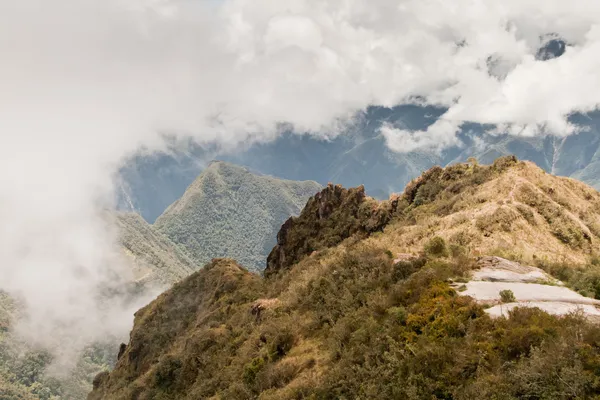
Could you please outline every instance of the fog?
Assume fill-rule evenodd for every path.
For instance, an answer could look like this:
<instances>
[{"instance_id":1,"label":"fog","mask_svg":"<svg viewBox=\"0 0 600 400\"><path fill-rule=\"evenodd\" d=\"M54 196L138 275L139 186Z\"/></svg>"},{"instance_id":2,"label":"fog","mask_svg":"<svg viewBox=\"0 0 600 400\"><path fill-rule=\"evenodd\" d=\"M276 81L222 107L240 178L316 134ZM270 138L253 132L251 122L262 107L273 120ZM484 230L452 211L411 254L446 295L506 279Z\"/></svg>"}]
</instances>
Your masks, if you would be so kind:
<instances>
[{"instance_id":1,"label":"fog","mask_svg":"<svg viewBox=\"0 0 600 400\"><path fill-rule=\"evenodd\" d=\"M492 124L495 132L529 136L540 134L568 135L579 129L566 121L570 113L595 110L600 102L600 4L595 0L513 0L497 1L453 0L376 0L187 0L0 0L0 275L0 288L25 301L28 315L16 329L25 339L51 348L55 353L69 358L86 343L113 335L126 339L134 310L149 299L125 307L120 297L107 302L94 295L103 287L119 285L132 278L126 262L120 257L115 232L102 216L114 203L114 175L123 159L141 147L160 150L162 133L228 146L255 140L272 140L285 128L327 137L339 135L356 114L370 105L390 106L417 102L447 107L447 112L425 132L410 132L391 125L381 127L391 149L400 152L423 148L438 149L457 143L456 133L465 121ZM564 55L543 61L535 55L551 38L561 38L567 45Z\"/></svg>"}]
</instances>

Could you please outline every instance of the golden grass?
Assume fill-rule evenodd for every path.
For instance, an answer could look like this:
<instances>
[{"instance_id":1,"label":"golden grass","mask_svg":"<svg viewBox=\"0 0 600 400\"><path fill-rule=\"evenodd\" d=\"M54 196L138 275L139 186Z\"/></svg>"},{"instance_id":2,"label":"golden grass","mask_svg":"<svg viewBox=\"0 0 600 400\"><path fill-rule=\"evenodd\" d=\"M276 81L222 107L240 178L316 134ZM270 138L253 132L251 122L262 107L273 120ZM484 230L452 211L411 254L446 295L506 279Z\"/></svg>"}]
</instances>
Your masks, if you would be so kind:
<instances>
[{"instance_id":1,"label":"golden grass","mask_svg":"<svg viewBox=\"0 0 600 400\"><path fill-rule=\"evenodd\" d=\"M587 261L591 255L600 253L600 194L583 183L571 179L551 176L528 161L520 163L478 187L476 193L466 190L452 196L447 196L412 211L413 224L400 218L386 227L383 235L373 236L367 240L388 248L395 253L417 252L430 239L435 236L443 237L448 243L466 246L471 255L491 254L502 251L529 262L536 258L554 259L572 263L581 263ZM451 214L439 216L432 212L442 202L453 203ZM572 239L568 236L561 239L562 230L573 230Z\"/></svg>"}]
</instances>

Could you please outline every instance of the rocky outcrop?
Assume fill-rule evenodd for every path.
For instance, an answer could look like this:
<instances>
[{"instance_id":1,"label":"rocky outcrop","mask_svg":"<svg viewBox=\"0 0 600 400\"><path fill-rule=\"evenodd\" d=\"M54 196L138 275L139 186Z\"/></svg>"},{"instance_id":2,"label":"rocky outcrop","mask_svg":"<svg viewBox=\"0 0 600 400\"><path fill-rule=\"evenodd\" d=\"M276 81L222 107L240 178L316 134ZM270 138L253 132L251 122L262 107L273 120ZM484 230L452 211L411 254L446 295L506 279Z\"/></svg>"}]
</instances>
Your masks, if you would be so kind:
<instances>
[{"instance_id":1,"label":"rocky outcrop","mask_svg":"<svg viewBox=\"0 0 600 400\"><path fill-rule=\"evenodd\" d=\"M192 183L180 199L175 202L156 220L154 227L186 252L199 267L216 257L233 258L250 270L261 272L265 266L265 262L269 252L276 243L276 235L284 221L291 216L298 215L309 198L322 189L322 185L312 181L292 181L256 174L243 167L216 160Z\"/></svg>"},{"instance_id":2,"label":"rocky outcrop","mask_svg":"<svg viewBox=\"0 0 600 400\"><path fill-rule=\"evenodd\" d=\"M282 226L277 235L277 243L269 255L264 273L268 277L278 272L289 268L305 256L324 248L335 246L343 240L356 234L365 235L382 230L390 220L397 207L399 198L394 196L389 201L380 202L366 196L364 186L348 189L330 183L326 188L309 199L300 216L289 218Z\"/></svg>"},{"instance_id":3,"label":"rocky outcrop","mask_svg":"<svg viewBox=\"0 0 600 400\"><path fill-rule=\"evenodd\" d=\"M589 318L600 319L600 301L583 296L564 286L563 283L547 274L541 269L514 262L498 257L487 256L478 258L477 264L479 268L473 272L471 280L462 288L461 294L472 297L479 303L491 306L485 310L491 317L507 316L509 311L516 307L537 307L551 314L560 315L576 312L581 312ZM509 290L513 297L510 301L503 303L501 293Z\"/></svg>"}]
</instances>

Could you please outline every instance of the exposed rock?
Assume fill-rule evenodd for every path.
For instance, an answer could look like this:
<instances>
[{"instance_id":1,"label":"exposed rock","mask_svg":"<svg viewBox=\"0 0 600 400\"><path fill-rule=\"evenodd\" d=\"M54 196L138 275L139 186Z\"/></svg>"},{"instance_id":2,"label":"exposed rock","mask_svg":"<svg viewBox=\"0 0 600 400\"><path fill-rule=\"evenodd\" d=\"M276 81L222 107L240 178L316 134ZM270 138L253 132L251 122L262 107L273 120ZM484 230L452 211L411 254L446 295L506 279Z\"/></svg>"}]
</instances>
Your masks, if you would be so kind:
<instances>
[{"instance_id":1,"label":"exposed rock","mask_svg":"<svg viewBox=\"0 0 600 400\"><path fill-rule=\"evenodd\" d=\"M585 297L563 286L562 282L555 279L538 268L524 265L498 257L484 256L477 259L477 264L480 268L473 272L472 280L467 283L461 294L472 297L480 303L493 306L485 311L493 317L506 316L510 310L516 307L537 307L551 314L560 315L581 311L588 317L595 318L600 318L600 300ZM500 291L510 290L514 295L516 302L502 303Z\"/></svg>"},{"instance_id":2,"label":"exposed rock","mask_svg":"<svg viewBox=\"0 0 600 400\"><path fill-rule=\"evenodd\" d=\"M514 309L516 307L521 307L525 306L530 307L536 307L550 314L557 315L564 315L572 313L582 312L587 317L593 320L600 320L600 310L595 306L587 304L578 304L562 302L555 302L541 301L539 302L530 302L524 303L520 302L501 304L492 307L486 310L489 315L493 317L508 316L510 310Z\"/></svg>"},{"instance_id":3,"label":"exposed rock","mask_svg":"<svg viewBox=\"0 0 600 400\"><path fill-rule=\"evenodd\" d=\"M268 276L288 268L305 256L310 254L319 249L334 246L350 236L357 234L367 235L373 232L381 231L390 220L392 213L396 210L399 198L395 196L388 201L380 202L366 196L364 186L348 189L330 183L326 188L309 199L300 216L289 218L282 226L277 235L277 244L268 256L267 265L264 274Z\"/></svg>"},{"instance_id":4,"label":"exposed rock","mask_svg":"<svg viewBox=\"0 0 600 400\"><path fill-rule=\"evenodd\" d=\"M103 385L109 378L110 375L108 371L103 371L96 375L94 379L93 380L93 389L97 389Z\"/></svg>"},{"instance_id":5,"label":"exposed rock","mask_svg":"<svg viewBox=\"0 0 600 400\"><path fill-rule=\"evenodd\" d=\"M273 298L269 299L261 299L257 300L252 304L251 309L251 314L256 316L257 320L261 319L262 311L275 309L281 305L281 301L277 298Z\"/></svg>"},{"instance_id":6,"label":"exposed rock","mask_svg":"<svg viewBox=\"0 0 600 400\"><path fill-rule=\"evenodd\" d=\"M583 296L565 287L531 283L513 282L470 281L466 285L468 289L461 294L468 295L483 303L493 303L501 301L499 292L505 290L511 290L518 302L522 303L529 302L538 302L551 301L578 304L600 305L600 301Z\"/></svg>"},{"instance_id":7,"label":"exposed rock","mask_svg":"<svg viewBox=\"0 0 600 400\"><path fill-rule=\"evenodd\" d=\"M128 346L124 343L121 343L120 347L119 348L118 357L117 355L117 360L119 360L125 352L127 347Z\"/></svg>"},{"instance_id":8,"label":"exposed rock","mask_svg":"<svg viewBox=\"0 0 600 400\"><path fill-rule=\"evenodd\" d=\"M550 282L555 285L562 285L562 283L549 275L539 268L523 265L500 257L492 256L485 256L477 258L477 266L481 268L473 273L473 281L488 281L493 282L497 281L506 282L520 282L529 283Z\"/></svg>"}]
</instances>

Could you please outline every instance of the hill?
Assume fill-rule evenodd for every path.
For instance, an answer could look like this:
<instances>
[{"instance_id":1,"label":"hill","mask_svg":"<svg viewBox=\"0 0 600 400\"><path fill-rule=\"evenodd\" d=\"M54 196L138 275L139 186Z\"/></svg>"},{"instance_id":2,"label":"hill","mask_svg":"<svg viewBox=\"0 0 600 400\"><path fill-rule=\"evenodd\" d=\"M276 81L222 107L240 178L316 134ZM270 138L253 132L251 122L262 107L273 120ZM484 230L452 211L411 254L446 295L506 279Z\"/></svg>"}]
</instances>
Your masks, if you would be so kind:
<instances>
[{"instance_id":1,"label":"hill","mask_svg":"<svg viewBox=\"0 0 600 400\"><path fill-rule=\"evenodd\" d=\"M146 222L142 217L135 213L116 213L115 222L119 231L121 248L129 260L137 283L144 285L169 286L194 272L197 268L191 259L179 248L167 238Z\"/></svg>"},{"instance_id":2,"label":"hill","mask_svg":"<svg viewBox=\"0 0 600 400\"><path fill-rule=\"evenodd\" d=\"M223 162L213 162L189 187L181 198L174 203L156 220L154 227L178 245L185 248L196 264L202 265L216 257L233 257L248 268L257 271L264 269L266 256L275 243L275 236L280 226L289 216L298 214L308 198L322 187L314 181L300 182L290 181L254 174L245 168Z\"/></svg>"},{"instance_id":3,"label":"hill","mask_svg":"<svg viewBox=\"0 0 600 400\"><path fill-rule=\"evenodd\" d=\"M77 362L76 368L60 378L45 375L46 370L52 363L52 355L43 349L32 347L13 334L11 328L26 310L16 301L5 293L0 292L0 399L52 399L79 400L84 398L91 389L93 377L99 372L113 367L116 360L116 353L123 338L110 338L104 343L90 343ZM151 293L168 288L175 282L187 277L197 269L191 260L167 238L158 232L138 215L133 213L111 213L106 216L117 229L119 244L133 272L134 280L129 287L125 288L132 296L149 291Z\"/></svg>"},{"instance_id":4,"label":"hill","mask_svg":"<svg viewBox=\"0 0 600 400\"><path fill-rule=\"evenodd\" d=\"M599 234L595 227L599 217L600 194L578 181L550 176L532 164L507 157L485 166L470 163L431 169L408 185L403 194L379 203L365 195L363 187L348 189L331 185L309 200L302 213L283 224L263 278L251 273L231 259L217 259L173 287L137 313L130 339L113 372L97 375L89 399L336 399L373 398L442 399L590 398L600 393L600 327L581 314L552 315L525 303L517 303L511 291L497 293L498 299L482 301L473 293L483 285L494 284L505 275L508 284L554 287L561 278L566 286L558 291L593 307L595 300L569 294L573 290L600 299ZM536 263L537 269L494 257L477 257L501 253L506 257ZM498 312L493 305L505 301L508 310Z\"/></svg>"}]
</instances>

